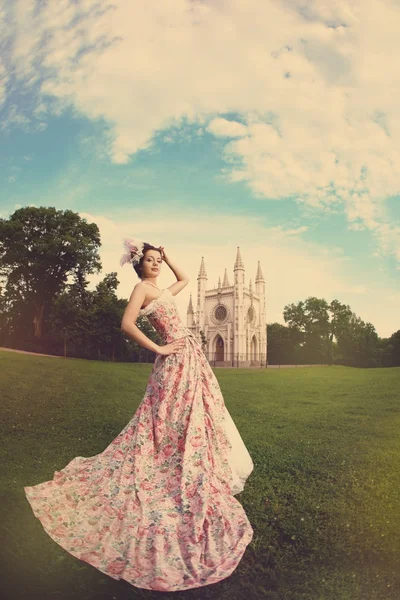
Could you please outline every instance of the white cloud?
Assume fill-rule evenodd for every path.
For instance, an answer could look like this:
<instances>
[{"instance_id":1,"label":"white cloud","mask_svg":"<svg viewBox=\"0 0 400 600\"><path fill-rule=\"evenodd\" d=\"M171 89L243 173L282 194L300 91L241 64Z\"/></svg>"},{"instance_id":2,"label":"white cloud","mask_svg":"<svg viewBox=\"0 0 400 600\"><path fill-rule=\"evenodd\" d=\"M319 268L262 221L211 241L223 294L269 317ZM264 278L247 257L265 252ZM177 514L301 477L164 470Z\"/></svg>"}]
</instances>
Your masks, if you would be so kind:
<instances>
[{"instance_id":1,"label":"white cloud","mask_svg":"<svg viewBox=\"0 0 400 600\"><path fill-rule=\"evenodd\" d=\"M16 210L21 208L32 207L36 207L37 209L37 205L33 203L25 204L23 205L19 203L17 203L14 205Z\"/></svg>"},{"instance_id":2,"label":"white cloud","mask_svg":"<svg viewBox=\"0 0 400 600\"><path fill-rule=\"evenodd\" d=\"M120 0L112 4L105 0L89 0L40 3L30 0L13 0L4 30L14 36L9 65L21 86L39 92L35 115L43 117L48 96L58 100L50 109L59 112L69 105L91 119L104 119L112 128L106 140L106 149L114 163L125 164L138 149L150 147L156 132L179 126L183 119L220 136L235 138L226 142L224 156L229 166L225 172L230 182L245 181L258 198L284 199L290 195L309 209L326 212L343 211L352 229L367 228L374 234L379 251L400 258L399 226L391 222L384 199L400 194L400 152L397 141L400 133L400 72L396 66L399 47L400 11L397 3L390 0L266 0L238 0L234 2L194 2L187 0L145 3ZM222 116L231 113L240 115L240 123ZM17 124L24 116L15 111L12 122Z\"/></svg>"},{"instance_id":3,"label":"white cloud","mask_svg":"<svg viewBox=\"0 0 400 600\"><path fill-rule=\"evenodd\" d=\"M208 213L184 211L173 212L169 206L164 212L159 208L156 215L143 214L143 210L113 211L113 217L81 212L80 216L99 226L102 243L100 253L103 269L102 274L90 276L92 287L109 272L116 271L120 282L117 296L128 298L135 284L139 281L133 269L127 265L120 267L119 260L124 250L122 243L123 237L137 237L156 246L162 245L171 259L190 277L190 283L176 298L181 317L186 324L186 312L191 292L195 309L197 298L197 277L202 256L204 256L208 279L207 290L217 286L219 276L222 282L226 267L230 284L233 284L233 269L238 245L245 265L245 282L248 287L250 277L254 286L259 259L266 284L267 321L284 323L282 314L285 304L304 300L309 296L324 297L328 302L335 298L342 302L350 305L352 310L365 321L371 321L380 336L388 336L395 331L398 323L398 291L378 285L375 273L370 281L365 275L355 272L351 262L338 247L306 242L296 235L296 230L300 235L303 228L263 227L258 219L215 214L211 220ZM162 288L171 285L176 278L164 262L157 284Z\"/></svg>"},{"instance_id":4,"label":"white cloud","mask_svg":"<svg viewBox=\"0 0 400 600\"><path fill-rule=\"evenodd\" d=\"M236 121L232 121L222 118L215 118L208 124L207 130L212 133L216 136L227 137L241 137L247 135L248 131L247 127L240 123Z\"/></svg>"},{"instance_id":5,"label":"white cloud","mask_svg":"<svg viewBox=\"0 0 400 600\"><path fill-rule=\"evenodd\" d=\"M33 110L34 111L32 111L35 116L40 118L44 118L45 115L48 111L48 105L43 102L39 102Z\"/></svg>"},{"instance_id":6,"label":"white cloud","mask_svg":"<svg viewBox=\"0 0 400 600\"><path fill-rule=\"evenodd\" d=\"M18 126L27 132L44 131L47 127L47 122L34 120L30 118L20 110L16 104L12 104L8 109L6 117L1 120L0 125L0 131L4 131L9 130L11 126L15 125Z\"/></svg>"}]
</instances>

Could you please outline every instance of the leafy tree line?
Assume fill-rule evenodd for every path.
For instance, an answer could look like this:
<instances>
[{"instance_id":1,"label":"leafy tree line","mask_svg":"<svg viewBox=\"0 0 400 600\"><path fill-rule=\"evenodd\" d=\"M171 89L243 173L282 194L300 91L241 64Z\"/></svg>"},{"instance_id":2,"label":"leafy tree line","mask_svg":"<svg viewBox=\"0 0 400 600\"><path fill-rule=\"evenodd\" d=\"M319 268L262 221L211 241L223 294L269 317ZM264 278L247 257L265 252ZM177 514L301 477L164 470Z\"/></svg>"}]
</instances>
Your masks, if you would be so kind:
<instances>
[{"instance_id":1,"label":"leafy tree line","mask_svg":"<svg viewBox=\"0 0 400 600\"><path fill-rule=\"evenodd\" d=\"M357 367L379 367L400 366L400 329L387 338L379 338L372 324L364 321L352 312L350 307L334 300L329 303L324 299L310 297L303 301L285 306L283 315L286 325L272 323L267 326L268 352L268 364L338 364Z\"/></svg>"},{"instance_id":2,"label":"leafy tree line","mask_svg":"<svg viewBox=\"0 0 400 600\"><path fill-rule=\"evenodd\" d=\"M98 225L89 223L71 210L60 211L52 207L25 207L15 211L8 219L0 219L0 345L34 351L67 356L105 360L137 361L154 359L154 354L143 349L119 329L128 300L118 298L116 293L119 283L116 272L107 273L92 292L87 290L87 275L101 271L101 264L98 252L101 243ZM267 326L268 352L268 364L296 364L325 363L364 367L400 366L400 329L389 338L380 339L371 323L365 323L351 311L350 307L335 300L328 304L326 300L310 297L304 301L286 306L283 314L286 325L272 323ZM156 343L161 343L157 333L146 318L138 317L137 326Z\"/></svg>"},{"instance_id":3,"label":"leafy tree line","mask_svg":"<svg viewBox=\"0 0 400 600\"><path fill-rule=\"evenodd\" d=\"M101 271L101 264L98 249L101 245L99 230L96 224L90 224L71 210L59 211L52 207L24 207L14 212L8 220L0 219L0 345L39 352L75 357L109 360L151 360L155 354L143 349L120 330L121 322L128 300L117 298L116 291L119 283L116 272L108 273L93 291L87 291L87 275ZM157 333L147 319L139 317L137 324L143 332L157 343L161 342Z\"/></svg>"}]
</instances>

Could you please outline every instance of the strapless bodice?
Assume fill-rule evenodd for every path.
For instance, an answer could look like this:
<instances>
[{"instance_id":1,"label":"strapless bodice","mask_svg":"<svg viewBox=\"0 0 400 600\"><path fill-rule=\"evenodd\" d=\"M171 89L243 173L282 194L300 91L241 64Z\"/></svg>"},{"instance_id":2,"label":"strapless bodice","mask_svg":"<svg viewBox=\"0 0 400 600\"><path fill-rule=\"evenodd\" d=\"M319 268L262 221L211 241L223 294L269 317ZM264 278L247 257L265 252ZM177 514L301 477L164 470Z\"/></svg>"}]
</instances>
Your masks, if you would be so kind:
<instances>
[{"instance_id":1,"label":"strapless bodice","mask_svg":"<svg viewBox=\"0 0 400 600\"><path fill-rule=\"evenodd\" d=\"M188 336L195 337L189 329L185 326L180 317L176 303L173 295L169 289L165 288L161 292L158 297L153 300L144 308L139 310L138 316L146 316L149 321L159 334L165 344L170 343L177 339Z\"/></svg>"}]
</instances>

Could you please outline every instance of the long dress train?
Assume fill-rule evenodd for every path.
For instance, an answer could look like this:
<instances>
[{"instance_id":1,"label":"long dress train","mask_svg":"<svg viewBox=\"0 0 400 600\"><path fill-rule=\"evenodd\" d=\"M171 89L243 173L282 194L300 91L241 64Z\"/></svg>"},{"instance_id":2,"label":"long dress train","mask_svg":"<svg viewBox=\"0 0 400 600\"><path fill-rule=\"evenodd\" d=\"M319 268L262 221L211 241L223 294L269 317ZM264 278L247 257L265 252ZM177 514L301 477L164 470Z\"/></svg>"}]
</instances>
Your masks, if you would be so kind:
<instances>
[{"instance_id":1,"label":"long dress train","mask_svg":"<svg viewBox=\"0 0 400 600\"><path fill-rule=\"evenodd\" d=\"M131 420L103 452L91 457L76 457L61 470L55 472L52 480L23 488L34 513L49 536L69 553L90 564L114 579L124 579L134 586L151 590L174 591L203 586L217 582L229 576L236 568L253 536L253 530L242 506L234 496L241 491L253 468L253 462L227 409L217 380L198 341L181 321L174 298L169 289L165 289L138 314L146 315L166 343L185 336L185 346L176 353L167 356L157 355L143 398Z\"/></svg>"}]
</instances>

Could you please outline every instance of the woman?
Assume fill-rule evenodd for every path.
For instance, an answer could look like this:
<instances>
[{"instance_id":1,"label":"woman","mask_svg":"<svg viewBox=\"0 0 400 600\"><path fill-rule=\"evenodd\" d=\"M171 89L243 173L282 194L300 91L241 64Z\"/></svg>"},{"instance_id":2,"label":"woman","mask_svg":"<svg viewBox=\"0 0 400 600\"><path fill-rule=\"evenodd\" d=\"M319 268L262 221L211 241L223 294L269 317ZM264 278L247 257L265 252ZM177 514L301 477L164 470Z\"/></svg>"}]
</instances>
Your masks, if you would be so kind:
<instances>
[{"instance_id":1,"label":"woman","mask_svg":"<svg viewBox=\"0 0 400 600\"><path fill-rule=\"evenodd\" d=\"M126 252L121 259L121 265L130 262L141 280L133 289L121 323L121 330L141 345L157 354L144 396L132 419L102 453L91 457L75 457L64 469L55 472L53 480L24 489L34 513L50 536L68 552L116 579L124 579L134 586L152 590L177 591L215 583L229 576L237 566L254 533L241 504L233 496L241 491L253 467L252 460L226 408L218 382L197 340L181 321L174 298L188 283L188 278L167 256L163 249L129 238L124 240ZM159 345L150 340L135 324L138 315L145 315L160 335L164 343ZM169 287L161 290L156 282L164 261L178 279Z\"/></svg>"}]
</instances>

